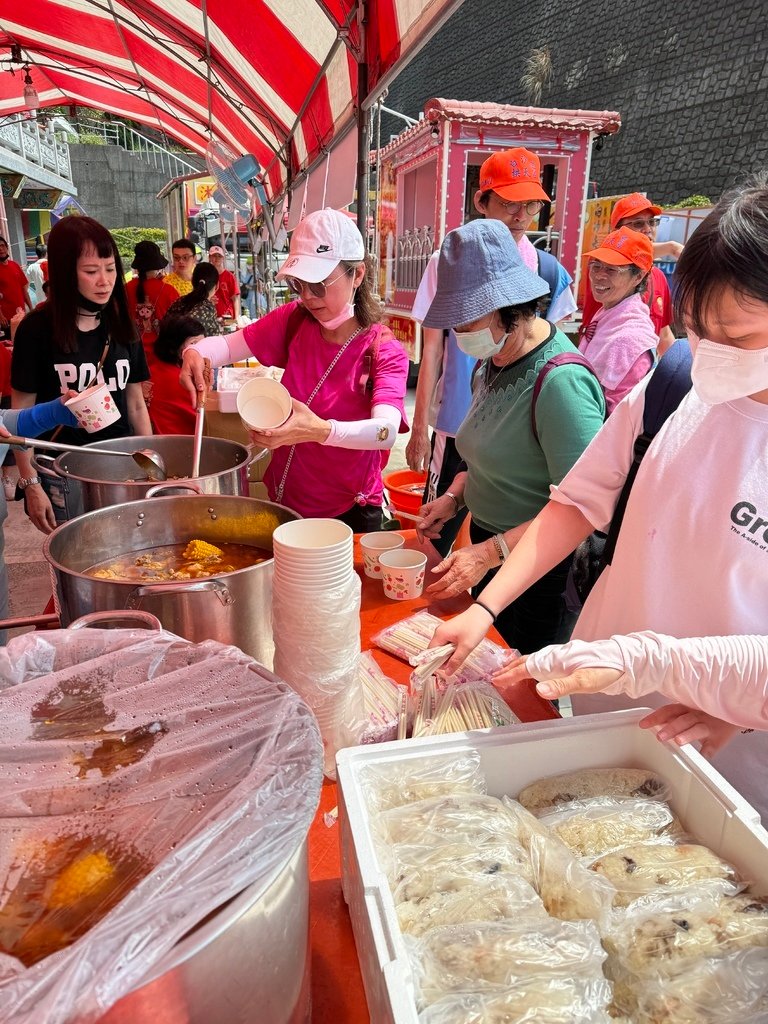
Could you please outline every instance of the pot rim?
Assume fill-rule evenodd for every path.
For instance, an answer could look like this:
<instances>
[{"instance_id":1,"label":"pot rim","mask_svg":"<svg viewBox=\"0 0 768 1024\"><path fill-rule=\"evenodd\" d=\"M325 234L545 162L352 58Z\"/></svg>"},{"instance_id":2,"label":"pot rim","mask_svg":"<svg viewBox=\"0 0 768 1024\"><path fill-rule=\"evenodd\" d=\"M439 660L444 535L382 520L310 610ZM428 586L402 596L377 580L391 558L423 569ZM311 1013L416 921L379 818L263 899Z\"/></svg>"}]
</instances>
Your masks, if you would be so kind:
<instances>
[{"instance_id":1,"label":"pot rim","mask_svg":"<svg viewBox=\"0 0 768 1024\"><path fill-rule=\"evenodd\" d=\"M250 572L262 566L273 566L274 556L252 565L227 573L203 577L199 580L175 580L150 582L133 580L103 580L64 565L52 555L50 549L55 540L67 530L87 518L93 518L123 513L137 515L141 510L141 499L94 510L63 523L44 539L42 552L52 570L94 583L134 589L138 587L170 587L181 590L188 588L191 583L222 579L230 579L242 573ZM160 496L144 500L152 505L181 500L188 502L205 502L206 508L214 501L257 502L262 505L269 505L285 511L298 518L302 518L299 514L286 506L267 500L248 496L234 495L187 494Z\"/></svg>"},{"instance_id":2,"label":"pot rim","mask_svg":"<svg viewBox=\"0 0 768 1024\"><path fill-rule=\"evenodd\" d=\"M79 452L90 454L100 454L99 445L116 447L127 438L116 438L74 448L71 452L58 455L53 461L52 469L59 477L85 484L94 484L104 486L135 488L146 488L157 483L149 480L108 480L82 475L67 469L63 466L62 461ZM209 438L203 437L203 446L207 440L221 442L243 452L242 460L229 467L204 475L181 477L166 481L171 487L174 483L181 483L191 480L210 481L248 468L250 455L249 449L241 443L224 438ZM148 442L138 447L151 447L152 440L185 438L189 435L137 435L131 440Z\"/></svg>"}]
</instances>

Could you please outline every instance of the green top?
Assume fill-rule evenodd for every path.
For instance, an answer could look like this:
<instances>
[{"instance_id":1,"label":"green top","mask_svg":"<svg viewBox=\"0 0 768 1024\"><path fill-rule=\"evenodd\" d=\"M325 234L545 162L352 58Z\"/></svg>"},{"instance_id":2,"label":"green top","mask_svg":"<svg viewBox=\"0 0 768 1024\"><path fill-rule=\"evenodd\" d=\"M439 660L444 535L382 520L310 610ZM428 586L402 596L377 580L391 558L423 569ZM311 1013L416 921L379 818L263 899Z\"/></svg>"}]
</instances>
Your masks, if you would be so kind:
<instances>
[{"instance_id":1,"label":"green top","mask_svg":"<svg viewBox=\"0 0 768 1024\"><path fill-rule=\"evenodd\" d=\"M518 360L499 370L487 359L474 375L472 405L457 434L456 446L468 469L464 498L476 524L494 533L509 530L534 517L548 501L550 485L560 483L602 425L605 417L604 394L594 375L586 367L570 364L556 367L548 372L536 403L537 442L531 427L531 402L535 381L543 365L558 353L576 351L566 336L552 325L549 338Z\"/></svg>"}]
</instances>

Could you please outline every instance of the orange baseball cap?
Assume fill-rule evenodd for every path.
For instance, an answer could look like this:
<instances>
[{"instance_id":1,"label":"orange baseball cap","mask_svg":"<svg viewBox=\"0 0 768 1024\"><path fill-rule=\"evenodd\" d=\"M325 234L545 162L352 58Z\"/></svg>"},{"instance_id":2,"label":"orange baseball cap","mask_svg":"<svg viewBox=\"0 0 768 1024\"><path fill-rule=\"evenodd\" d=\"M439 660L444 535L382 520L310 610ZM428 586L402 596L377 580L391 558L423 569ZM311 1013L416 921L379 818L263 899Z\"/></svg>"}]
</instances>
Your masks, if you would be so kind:
<instances>
[{"instance_id":1,"label":"orange baseball cap","mask_svg":"<svg viewBox=\"0 0 768 1024\"><path fill-rule=\"evenodd\" d=\"M651 270L653 263L653 245L648 237L639 232L624 227L612 232L603 240L600 246L587 252L587 256L597 259L607 264L618 266L635 265L645 273Z\"/></svg>"},{"instance_id":2,"label":"orange baseball cap","mask_svg":"<svg viewBox=\"0 0 768 1024\"><path fill-rule=\"evenodd\" d=\"M494 153L482 165L480 171L479 187L482 192L492 190L504 200L519 201L539 200L550 203L550 198L543 189L540 182L541 174L539 158L536 154L523 148L515 148Z\"/></svg>"},{"instance_id":3,"label":"orange baseball cap","mask_svg":"<svg viewBox=\"0 0 768 1024\"><path fill-rule=\"evenodd\" d=\"M662 208L655 205L645 196L637 191L619 200L612 210L610 223L612 229L616 229L620 221L624 220L646 211L657 217L662 212Z\"/></svg>"}]
</instances>

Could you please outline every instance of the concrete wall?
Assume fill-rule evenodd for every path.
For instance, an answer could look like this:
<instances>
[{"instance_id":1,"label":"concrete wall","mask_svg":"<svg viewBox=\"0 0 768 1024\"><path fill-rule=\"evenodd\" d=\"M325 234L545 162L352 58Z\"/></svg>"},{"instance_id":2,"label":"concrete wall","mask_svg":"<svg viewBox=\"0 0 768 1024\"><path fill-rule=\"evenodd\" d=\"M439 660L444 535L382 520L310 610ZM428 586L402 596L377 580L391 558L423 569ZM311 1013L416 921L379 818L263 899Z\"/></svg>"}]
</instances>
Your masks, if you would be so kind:
<instances>
[{"instance_id":1,"label":"concrete wall","mask_svg":"<svg viewBox=\"0 0 768 1024\"><path fill-rule=\"evenodd\" d=\"M165 226L162 204L155 197L168 180L168 175L157 171L137 156L116 146L79 144L71 144L70 151L73 180L78 190L78 200L88 214L108 228L139 227L154 227L161 228Z\"/></svg>"},{"instance_id":2,"label":"concrete wall","mask_svg":"<svg viewBox=\"0 0 768 1024\"><path fill-rule=\"evenodd\" d=\"M534 47L549 46L554 69L552 84L539 105L552 107L619 110L624 124L620 134L606 140L602 151L594 154L591 177L597 180L602 195L644 189L656 200L671 202L698 192L717 198L723 189L768 163L768 138L764 128L768 115L768 22L764 0L745 0L738 4L725 4L720 0L640 0L635 4L597 0L552 0L538 5L516 0L468 0L393 83L385 105L415 117L430 96L529 105L520 81L526 58ZM402 130L402 122L383 119L383 141Z\"/></svg>"}]
</instances>

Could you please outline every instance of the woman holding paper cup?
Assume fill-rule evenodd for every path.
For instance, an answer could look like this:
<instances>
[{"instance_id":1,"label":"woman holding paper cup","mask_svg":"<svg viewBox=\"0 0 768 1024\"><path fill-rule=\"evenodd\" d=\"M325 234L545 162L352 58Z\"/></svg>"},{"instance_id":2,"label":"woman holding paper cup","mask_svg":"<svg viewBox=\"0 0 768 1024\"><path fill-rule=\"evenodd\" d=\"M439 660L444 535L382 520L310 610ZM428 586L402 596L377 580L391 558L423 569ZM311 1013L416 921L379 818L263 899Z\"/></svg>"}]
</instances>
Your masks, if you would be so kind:
<instances>
[{"instance_id":1,"label":"woman holding paper cup","mask_svg":"<svg viewBox=\"0 0 768 1024\"><path fill-rule=\"evenodd\" d=\"M509 230L498 221L479 219L448 233L441 247L436 295L423 321L424 326L453 326L459 348L481 361L474 376L472 405L456 436L456 448L465 463L446 493L423 506L419 533L429 538L438 537L443 525L466 504L472 516L471 544L451 554L432 571L443 575L426 590L436 596L453 596L475 586L486 587L529 523L547 502L550 487L564 477L603 424L605 406L601 385L567 339L554 325L536 315L538 299L548 291L548 284L524 264ZM562 599L572 556L568 553L497 618L497 628L509 645L525 653L568 636L573 622ZM559 364L565 356L573 361ZM534 411L534 393L539 388Z\"/></svg>"},{"instance_id":2,"label":"woman holding paper cup","mask_svg":"<svg viewBox=\"0 0 768 1024\"><path fill-rule=\"evenodd\" d=\"M274 452L264 480L271 498L308 517L340 518L358 532L374 531L381 526L383 494L382 464L398 433L408 431L403 403L408 371L407 354L380 320L380 309L371 289L370 271L361 234L347 214L327 208L307 216L292 233L289 256L277 276L286 280L298 299L267 314L244 329L223 337L210 337L184 351L181 379L193 397L205 387L202 374L204 357L216 367L254 355L262 364L285 367L282 383L291 397L290 414L281 425L264 423L250 433L254 444Z\"/></svg>"},{"instance_id":3,"label":"woman holding paper cup","mask_svg":"<svg viewBox=\"0 0 768 1024\"><path fill-rule=\"evenodd\" d=\"M17 328L11 370L13 408L20 409L51 400L72 389L81 393L95 383L106 383L119 417L94 433L80 427L64 427L56 440L77 446L99 440L152 433L141 385L150 377L143 348L136 337L127 302L120 257L111 235L98 221L84 217L65 217L52 228L48 243L49 281L48 301L29 314ZM29 451L15 452L27 512L35 527L48 534L65 518L63 494L57 481L45 476L47 492L35 474Z\"/></svg>"}]
</instances>

